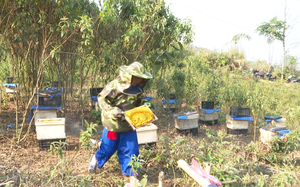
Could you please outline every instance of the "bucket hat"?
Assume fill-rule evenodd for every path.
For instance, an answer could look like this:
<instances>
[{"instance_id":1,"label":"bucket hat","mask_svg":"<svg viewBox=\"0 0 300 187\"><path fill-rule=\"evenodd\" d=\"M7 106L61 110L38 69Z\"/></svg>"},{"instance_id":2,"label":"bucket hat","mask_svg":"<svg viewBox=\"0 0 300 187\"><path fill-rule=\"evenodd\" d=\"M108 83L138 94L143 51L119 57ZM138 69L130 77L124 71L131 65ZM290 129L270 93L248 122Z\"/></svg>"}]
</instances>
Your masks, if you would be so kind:
<instances>
[{"instance_id":1,"label":"bucket hat","mask_svg":"<svg viewBox=\"0 0 300 187\"><path fill-rule=\"evenodd\" d=\"M143 65L139 62L134 62L127 66L125 65L120 66L120 70L134 76L146 79L152 79L153 77L150 73L146 71Z\"/></svg>"}]
</instances>

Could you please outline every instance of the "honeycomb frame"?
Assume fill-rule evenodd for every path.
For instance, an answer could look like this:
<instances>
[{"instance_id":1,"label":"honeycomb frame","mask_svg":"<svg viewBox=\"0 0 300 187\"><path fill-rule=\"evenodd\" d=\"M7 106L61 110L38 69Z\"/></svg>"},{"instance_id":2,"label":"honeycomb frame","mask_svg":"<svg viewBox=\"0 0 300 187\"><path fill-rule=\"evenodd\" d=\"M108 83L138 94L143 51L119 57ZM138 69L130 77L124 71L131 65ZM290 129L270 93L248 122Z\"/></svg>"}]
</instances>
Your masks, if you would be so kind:
<instances>
[{"instance_id":1,"label":"honeycomb frame","mask_svg":"<svg viewBox=\"0 0 300 187\"><path fill-rule=\"evenodd\" d=\"M130 125L136 128L141 127L153 122L153 121L157 120L157 118L150 108L148 106L144 105L137 107L132 109L125 112L125 118Z\"/></svg>"}]
</instances>

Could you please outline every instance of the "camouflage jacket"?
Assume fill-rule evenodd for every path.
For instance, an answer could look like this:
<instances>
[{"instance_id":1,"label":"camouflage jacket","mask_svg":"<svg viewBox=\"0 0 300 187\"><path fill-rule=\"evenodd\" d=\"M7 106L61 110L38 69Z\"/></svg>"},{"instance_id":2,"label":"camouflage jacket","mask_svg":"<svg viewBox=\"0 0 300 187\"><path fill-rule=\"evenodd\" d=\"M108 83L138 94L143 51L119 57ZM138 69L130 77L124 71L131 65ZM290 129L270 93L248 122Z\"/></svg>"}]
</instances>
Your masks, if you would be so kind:
<instances>
[{"instance_id":1,"label":"camouflage jacket","mask_svg":"<svg viewBox=\"0 0 300 187\"><path fill-rule=\"evenodd\" d=\"M145 71L143 65L137 62L135 62L128 66L121 66L119 76L108 84L98 95L98 101L100 108L102 112L101 114L101 118L103 126L107 128L110 131L117 132L129 132L134 130L132 128L125 119L124 114L119 117L117 115L122 111L124 112L131 109L141 105L142 96L143 88L149 79L153 76ZM132 75L139 76L137 77L145 78L143 82L137 86L135 86L133 91L129 92L130 87L131 83Z\"/></svg>"}]
</instances>

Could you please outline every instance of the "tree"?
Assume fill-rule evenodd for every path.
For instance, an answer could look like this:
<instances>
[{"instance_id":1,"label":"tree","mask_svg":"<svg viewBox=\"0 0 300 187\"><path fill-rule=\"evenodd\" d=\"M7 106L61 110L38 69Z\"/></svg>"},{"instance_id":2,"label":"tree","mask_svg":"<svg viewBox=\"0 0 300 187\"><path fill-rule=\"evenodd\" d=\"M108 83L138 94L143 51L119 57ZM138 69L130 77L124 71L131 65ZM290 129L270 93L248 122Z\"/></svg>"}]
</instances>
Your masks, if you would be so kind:
<instances>
[{"instance_id":1,"label":"tree","mask_svg":"<svg viewBox=\"0 0 300 187\"><path fill-rule=\"evenodd\" d=\"M151 1L153 0L141 0L137 1L133 0L106 0L102 8L99 25L98 34L101 39L101 46L98 48L106 48L102 56L107 58L104 59L107 65L115 64L115 66L111 66L111 71L115 73L115 67L125 63L130 63L133 61L142 61L147 66L151 66L164 57L167 58L166 51L172 44L179 42L190 43L193 33L190 22L186 21L182 22L171 13L163 0ZM109 66L105 68L109 68L105 70L110 70Z\"/></svg>"},{"instance_id":2,"label":"tree","mask_svg":"<svg viewBox=\"0 0 300 187\"><path fill-rule=\"evenodd\" d=\"M64 68L67 63L64 63L63 58L50 58L59 56L56 52L67 51L68 46L82 46L82 43L87 44L89 40L85 37L91 31L87 29L90 21L86 16L91 16L93 10L96 14L95 6L87 0L74 0L71 2L67 0L54 1L44 0L28 0L24 1L14 0L0 0L1 7L0 20L1 25L0 29L1 43L4 43L9 51L10 58L13 70L13 74L20 86L22 95L25 101L23 102L26 106L21 129L18 132L18 97L15 98L16 108L16 134L18 138L18 142L25 139L30 129L31 121L27 127L27 132L21 140L22 131L26 128L25 123L25 119L34 98L34 93L39 91L43 86L43 79L46 72L46 67L51 67L48 69L53 69L58 66L56 72L52 71L48 74L59 74ZM62 74L66 75L67 70Z\"/></svg>"},{"instance_id":3,"label":"tree","mask_svg":"<svg viewBox=\"0 0 300 187\"><path fill-rule=\"evenodd\" d=\"M286 62L286 70L287 74L288 72L294 75L295 75L297 71L296 72L297 68L297 64L298 66L297 62L297 58L293 56L289 55L286 55L286 60L285 58Z\"/></svg>"},{"instance_id":4,"label":"tree","mask_svg":"<svg viewBox=\"0 0 300 187\"><path fill-rule=\"evenodd\" d=\"M270 22L263 22L256 30L259 34L264 36L267 37L267 41L269 44L276 40L281 41L283 45L283 53L282 70L282 74L281 78L283 79L284 68L286 51L285 49L286 37L285 33L288 28L286 21L283 21L277 20L277 17L275 17L271 19Z\"/></svg>"},{"instance_id":5,"label":"tree","mask_svg":"<svg viewBox=\"0 0 300 187\"><path fill-rule=\"evenodd\" d=\"M252 38L248 35L243 33L239 34L237 34L233 36L232 41L234 44L237 44L239 40L240 41L242 39L247 39L249 42L251 39Z\"/></svg>"},{"instance_id":6,"label":"tree","mask_svg":"<svg viewBox=\"0 0 300 187\"><path fill-rule=\"evenodd\" d=\"M160 69L154 67L158 61L161 66L172 60L172 54L166 53L169 48L183 49L181 43L188 43L192 42L193 31L189 20L183 22L170 13L169 9L165 4L164 0L105 0L100 7L88 0L0 0L0 46L5 45L6 53L9 57L13 74L20 86L22 103L26 104L21 131L16 133L19 141L25 140L26 134L21 138L22 131L27 127L29 133L31 122L28 126L24 125L26 116L33 102L35 93L46 87L50 81L61 81L65 91L64 98L71 93L74 87L79 88L80 99L79 112L83 107L85 95L83 87L93 85L104 84L114 78L120 65L128 64L134 61L140 61L148 68L153 66L153 72ZM18 108L16 104L16 124L18 124ZM67 103L63 102L65 107Z\"/></svg>"}]
</instances>

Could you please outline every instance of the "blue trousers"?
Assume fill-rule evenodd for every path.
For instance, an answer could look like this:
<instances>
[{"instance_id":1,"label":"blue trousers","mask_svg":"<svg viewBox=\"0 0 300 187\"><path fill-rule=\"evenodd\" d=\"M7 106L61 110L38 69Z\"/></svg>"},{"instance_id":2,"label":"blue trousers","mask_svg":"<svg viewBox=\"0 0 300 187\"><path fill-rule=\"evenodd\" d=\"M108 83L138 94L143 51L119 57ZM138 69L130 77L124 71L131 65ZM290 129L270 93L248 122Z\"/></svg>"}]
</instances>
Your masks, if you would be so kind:
<instances>
[{"instance_id":1,"label":"blue trousers","mask_svg":"<svg viewBox=\"0 0 300 187\"><path fill-rule=\"evenodd\" d=\"M123 133L116 133L116 137L115 138L111 138L110 131L109 132L107 128L104 128L103 133L100 139L102 143L100 147L96 152L96 156L97 162L99 168L102 168L104 164L108 161L113 154L117 151L117 155L119 159L119 163L123 174L127 176L131 176L135 174L133 172L131 166L128 166L128 164L131 160L131 157L135 155L137 157L139 154L139 148L136 131L129 132Z\"/></svg>"}]
</instances>

